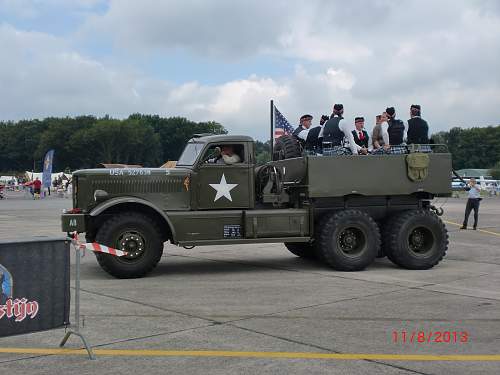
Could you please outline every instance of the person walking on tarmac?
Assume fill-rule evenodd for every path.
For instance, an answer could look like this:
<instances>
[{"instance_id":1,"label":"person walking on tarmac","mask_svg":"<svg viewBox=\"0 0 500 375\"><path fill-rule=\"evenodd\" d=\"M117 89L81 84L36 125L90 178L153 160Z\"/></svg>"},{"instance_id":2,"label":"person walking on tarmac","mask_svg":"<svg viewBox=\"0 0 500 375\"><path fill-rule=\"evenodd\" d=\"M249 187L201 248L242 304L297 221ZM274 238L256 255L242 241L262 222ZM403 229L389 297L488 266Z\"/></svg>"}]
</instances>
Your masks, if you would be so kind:
<instances>
[{"instance_id":1,"label":"person walking on tarmac","mask_svg":"<svg viewBox=\"0 0 500 375\"><path fill-rule=\"evenodd\" d=\"M469 216L472 210L474 210L474 222L473 229L477 231L478 218L479 204L482 198L480 196L480 191L477 186L475 178L471 178L468 184L465 188L466 191L468 191L468 198L465 211L465 215L463 224L460 229L467 229L467 227Z\"/></svg>"},{"instance_id":2,"label":"person walking on tarmac","mask_svg":"<svg viewBox=\"0 0 500 375\"><path fill-rule=\"evenodd\" d=\"M343 119L344 108L342 104L335 104L330 119L325 123L322 134L323 138L323 156L342 155L347 155L352 154L357 155L360 153L367 154L367 149L356 144L353 137L352 130ZM343 147L344 140L348 140L348 147Z\"/></svg>"},{"instance_id":3,"label":"person walking on tarmac","mask_svg":"<svg viewBox=\"0 0 500 375\"><path fill-rule=\"evenodd\" d=\"M396 113L394 107L388 107L385 112L388 117L388 123L387 132L389 136L389 143L390 147L389 149L389 153L394 154L403 154L407 152L406 146L404 144L404 139L405 127L403 121L396 119Z\"/></svg>"},{"instance_id":4,"label":"person walking on tarmac","mask_svg":"<svg viewBox=\"0 0 500 375\"><path fill-rule=\"evenodd\" d=\"M411 118L408 120L407 139L407 144L413 144L428 145L429 143L428 131L429 129L427 122L421 118L421 109L420 105L412 104L410 108L410 114ZM431 152L429 146L423 146L421 151L426 152Z\"/></svg>"},{"instance_id":5,"label":"person walking on tarmac","mask_svg":"<svg viewBox=\"0 0 500 375\"><path fill-rule=\"evenodd\" d=\"M33 185L34 199L40 198L42 184L42 180L41 182L37 176L36 178L33 182Z\"/></svg>"}]
</instances>

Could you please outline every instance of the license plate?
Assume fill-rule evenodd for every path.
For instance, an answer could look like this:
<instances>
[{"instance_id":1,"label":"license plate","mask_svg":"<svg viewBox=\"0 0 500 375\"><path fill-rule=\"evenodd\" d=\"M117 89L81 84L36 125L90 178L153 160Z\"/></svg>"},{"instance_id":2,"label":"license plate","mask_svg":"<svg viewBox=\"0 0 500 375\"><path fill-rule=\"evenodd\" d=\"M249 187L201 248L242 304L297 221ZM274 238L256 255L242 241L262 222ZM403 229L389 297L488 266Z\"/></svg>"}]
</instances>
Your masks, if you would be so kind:
<instances>
[{"instance_id":1,"label":"license plate","mask_svg":"<svg viewBox=\"0 0 500 375\"><path fill-rule=\"evenodd\" d=\"M63 214L61 218L62 222L62 231L65 232L72 232L76 231L80 233L85 231L85 215L83 214Z\"/></svg>"}]
</instances>

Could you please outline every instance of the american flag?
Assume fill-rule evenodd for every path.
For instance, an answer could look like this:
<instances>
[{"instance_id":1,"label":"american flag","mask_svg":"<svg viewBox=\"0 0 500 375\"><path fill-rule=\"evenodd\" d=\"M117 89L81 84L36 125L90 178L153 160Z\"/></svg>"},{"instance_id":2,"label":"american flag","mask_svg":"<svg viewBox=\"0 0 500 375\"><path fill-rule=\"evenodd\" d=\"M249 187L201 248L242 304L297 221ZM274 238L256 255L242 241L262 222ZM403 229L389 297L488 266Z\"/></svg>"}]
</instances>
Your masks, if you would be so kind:
<instances>
[{"instance_id":1,"label":"american flag","mask_svg":"<svg viewBox=\"0 0 500 375\"><path fill-rule=\"evenodd\" d=\"M275 139L280 137L284 135L287 135L293 133L294 129L287 120L276 107L274 107L275 125L274 133L274 137Z\"/></svg>"}]
</instances>

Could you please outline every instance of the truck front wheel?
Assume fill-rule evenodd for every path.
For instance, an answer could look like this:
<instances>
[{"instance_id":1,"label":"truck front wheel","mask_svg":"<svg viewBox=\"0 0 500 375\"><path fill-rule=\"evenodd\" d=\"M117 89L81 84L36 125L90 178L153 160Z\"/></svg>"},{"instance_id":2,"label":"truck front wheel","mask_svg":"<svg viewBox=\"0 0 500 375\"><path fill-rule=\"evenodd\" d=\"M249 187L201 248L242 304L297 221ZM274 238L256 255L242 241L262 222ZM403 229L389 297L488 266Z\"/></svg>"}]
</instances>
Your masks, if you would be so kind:
<instances>
[{"instance_id":1,"label":"truck front wheel","mask_svg":"<svg viewBox=\"0 0 500 375\"><path fill-rule=\"evenodd\" d=\"M343 210L326 216L320 224L317 241L317 249L324 261L334 269L342 271L357 271L362 270L373 262L380 248L380 235L378 226L372 218L367 214L358 210Z\"/></svg>"},{"instance_id":2,"label":"truck front wheel","mask_svg":"<svg viewBox=\"0 0 500 375\"><path fill-rule=\"evenodd\" d=\"M128 254L122 257L115 256L103 253L95 253L99 264L106 272L118 278L136 278L144 276L152 270L157 264L161 258L163 251L163 241L161 240L160 231L155 221L148 217L140 213L134 212L124 212L115 215L108 219L98 230L96 236L96 242L119 250L126 251Z\"/></svg>"},{"instance_id":3,"label":"truck front wheel","mask_svg":"<svg viewBox=\"0 0 500 375\"><path fill-rule=\"evenodd\" d=\"M306 242L297 242L295 243L284 243L285 247L293 254L299 257L307 259L315 259L316 257L314 245L311 244Z\"/></svg>"},{"instance_id":4,"label":"truck front wheel","mask_svg":"<svg viewBox=\"0 0 500 375\"><path fill-rule=\"evenodd\" d=\"M411 210L400 213L390 220L390 226L388 226L384 234L386 243L385 250L389 259L397 265L404 268L418 270L431 268L440 262L447 250L448 246L448 234L446 228L440 218L432 212L425 210Z\"/></svg>"}]
</instances>

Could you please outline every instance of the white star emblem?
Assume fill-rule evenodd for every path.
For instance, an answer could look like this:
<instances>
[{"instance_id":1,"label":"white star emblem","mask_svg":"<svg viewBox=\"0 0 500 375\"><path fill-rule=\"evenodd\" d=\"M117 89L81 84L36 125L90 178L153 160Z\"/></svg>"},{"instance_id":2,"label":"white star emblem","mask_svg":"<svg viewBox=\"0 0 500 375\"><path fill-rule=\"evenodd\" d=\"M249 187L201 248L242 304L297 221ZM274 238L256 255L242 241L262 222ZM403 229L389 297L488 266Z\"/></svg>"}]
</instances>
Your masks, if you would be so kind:
<instances>
[{"instance_id":1,"label":"white star emblem","mask_svg":"<svg viewBox=\"0 0 500 375\"><path fill-rule=\"evenodd\" d=\"M221 180L219 184L209 184L210 186L216 190L216 195L214 201L214 202L223 197L226 197L228 200L232 202L232 198L230 192L231 190L235 188L238 184L228 184L226 181L224 174L223 174L221 178Z\"/></svg>"}]
</instances>

